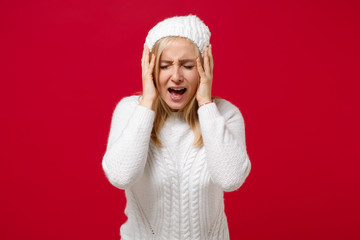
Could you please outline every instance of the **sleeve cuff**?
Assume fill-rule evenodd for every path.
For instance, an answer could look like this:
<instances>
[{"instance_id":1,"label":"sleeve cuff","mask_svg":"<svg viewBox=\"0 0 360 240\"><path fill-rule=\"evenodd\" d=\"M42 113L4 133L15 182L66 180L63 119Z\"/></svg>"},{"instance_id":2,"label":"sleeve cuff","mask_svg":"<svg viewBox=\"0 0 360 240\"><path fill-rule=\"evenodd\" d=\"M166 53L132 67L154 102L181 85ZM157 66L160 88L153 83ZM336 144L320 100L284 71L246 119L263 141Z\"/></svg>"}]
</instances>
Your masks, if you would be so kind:
<instances>
[{"instance_id":1,"label":"sleeve cuff","mask_svg":"<svg viewBox=\"0 0 360 240\"><path fill-rule=\"evenodd\" d=\"M215 103L214 102L205 105L199 108L198 111L199 121L204 122L202 121L207 121L213 119L214 119L221 116Z\"/></svg>"},{"instance_id":2,"label":"sleeve cuff","mask_svg":"<svg viewBox=\"0 0 360 240\"><path fill-rule=\"evenodd\" d=\"M145 107L141 105L137 105L136 108L137 108L133 116L133 119L136 119L140 121L143 125L142 127L148 128L150 127L152 128L155 116L155 112L152 110Z\"/></svg>"}]
</instances>

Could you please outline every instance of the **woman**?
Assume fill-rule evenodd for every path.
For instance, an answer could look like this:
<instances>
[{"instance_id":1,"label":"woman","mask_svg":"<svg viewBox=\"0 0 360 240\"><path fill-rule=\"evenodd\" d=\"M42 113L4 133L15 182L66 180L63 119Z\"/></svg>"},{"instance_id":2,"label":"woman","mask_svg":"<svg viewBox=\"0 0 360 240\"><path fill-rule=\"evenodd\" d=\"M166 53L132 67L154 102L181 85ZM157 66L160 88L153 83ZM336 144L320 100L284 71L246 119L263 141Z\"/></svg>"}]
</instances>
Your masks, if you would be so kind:
<instances>
[{"instance_id":1,"label":"woman","mask_svg":"<svg viewBox=\"0 0 360 240\"><path fill-rule=\"evenodd\" d=\"M143 91L141 96L126 97L119 102L114 112L106 151L102 164L106 176L113 185L125 191L127 202L125 213L129 219L120 227L121 238L127 240L152 239L193 239L212 239L216 240L229 239L228 227L224 209L223 191L235 191L240 187L249 173L251 165L246 151L244 125L244 120L239 110L228 101L221 99L212 99L211 90L213 75L213 60L208 27L196 16L190 15L183 17L173 17L158 23L148 34L142 55L142 75Z\"/></svg>"}]
</instances>

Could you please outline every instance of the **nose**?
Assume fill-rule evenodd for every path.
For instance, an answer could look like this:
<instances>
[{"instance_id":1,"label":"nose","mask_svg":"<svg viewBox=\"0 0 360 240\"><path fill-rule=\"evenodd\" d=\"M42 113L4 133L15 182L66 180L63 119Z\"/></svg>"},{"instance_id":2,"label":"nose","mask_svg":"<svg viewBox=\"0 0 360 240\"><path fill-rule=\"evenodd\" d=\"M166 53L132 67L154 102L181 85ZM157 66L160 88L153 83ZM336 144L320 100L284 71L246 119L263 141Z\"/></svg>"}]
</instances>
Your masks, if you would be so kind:
<instances>
[{"instance_id":1,"label":"nose","mask_svg":"<svg viewBox=\"0 0 360 240\"><path fill-rule=\"evenodd\" d=\"M176 66L173 68L172 77L171 75L171 80L175 83L179 83L183 81L184 79L183 80L183 75L180 67Z\"/></svg>"}]
</instances>

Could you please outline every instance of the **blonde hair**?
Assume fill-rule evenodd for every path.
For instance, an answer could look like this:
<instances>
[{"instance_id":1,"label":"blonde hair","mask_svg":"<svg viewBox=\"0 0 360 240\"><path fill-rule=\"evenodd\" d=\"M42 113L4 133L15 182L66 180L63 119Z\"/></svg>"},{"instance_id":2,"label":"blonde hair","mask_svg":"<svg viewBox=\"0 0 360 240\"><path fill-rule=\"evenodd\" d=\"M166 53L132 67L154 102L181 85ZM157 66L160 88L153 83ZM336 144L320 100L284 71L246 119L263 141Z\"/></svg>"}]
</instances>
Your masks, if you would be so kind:
<instances>
[{"instance_id":1,"label":"blonde hair","mask_svg":"<svg viewBox=\"0 0 360 240\"><path fill-rule=\"evenodd\" d=\"M184 119L189 125L193 131L194 139L193 146L203 146L203 141L200 128L197 111L198 109L198 104L196 98L196 92L191 100L187 104L182 110ZM157 147L161 147L162 145L158 135L166 120L170 115L172 111L162 98L158 94L155 104L155 118L151 135L151 139L152 139ZM164 49L168 44L170 42L176 39L181 37L172 36L168 36L161 39L157 41L153 47L151 52L156 56L153 78L157 87L159 84L160 58ZM192 41L187 39L187 40L191 42L197 50L201 63L203 64L203 59L200 52L198 48Z\"/></svg>"}]
</instances>

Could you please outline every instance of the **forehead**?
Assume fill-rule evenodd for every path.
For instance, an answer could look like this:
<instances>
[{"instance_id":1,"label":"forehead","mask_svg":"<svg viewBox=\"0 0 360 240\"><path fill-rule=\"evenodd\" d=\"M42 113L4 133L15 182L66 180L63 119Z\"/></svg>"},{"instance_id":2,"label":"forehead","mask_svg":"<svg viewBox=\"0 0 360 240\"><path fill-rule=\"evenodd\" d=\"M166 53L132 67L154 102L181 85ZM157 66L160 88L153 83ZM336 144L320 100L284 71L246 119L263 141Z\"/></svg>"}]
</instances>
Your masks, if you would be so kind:
<instances>
[{"instance_id":1,"label":"forehead","mask_svg":"<svg viewBox=\"0 0 360 240\"><path fill-rule=\"evenodd\" d=\"M173 60L185 58L195 59L198 55L197 46L190 40L183 38L178 37L180 38L175 38L169 42L165 48L164 49L161 55L161 59L166 59Z\"/></svg>"}]
</instances>

